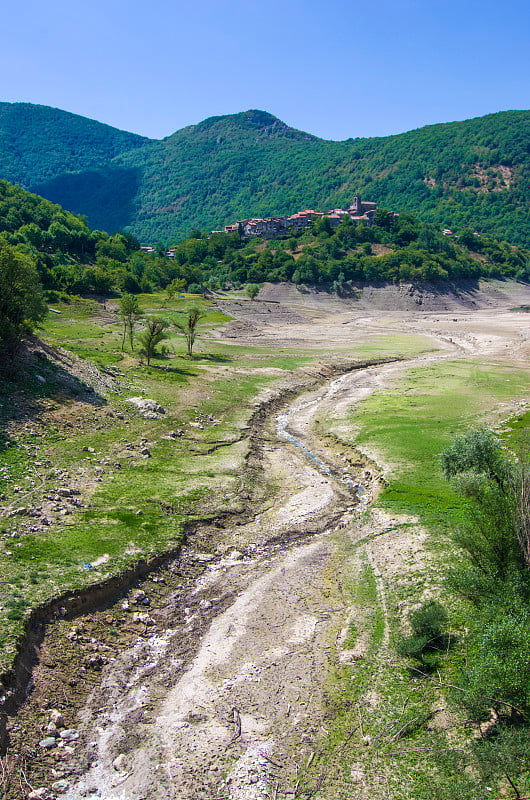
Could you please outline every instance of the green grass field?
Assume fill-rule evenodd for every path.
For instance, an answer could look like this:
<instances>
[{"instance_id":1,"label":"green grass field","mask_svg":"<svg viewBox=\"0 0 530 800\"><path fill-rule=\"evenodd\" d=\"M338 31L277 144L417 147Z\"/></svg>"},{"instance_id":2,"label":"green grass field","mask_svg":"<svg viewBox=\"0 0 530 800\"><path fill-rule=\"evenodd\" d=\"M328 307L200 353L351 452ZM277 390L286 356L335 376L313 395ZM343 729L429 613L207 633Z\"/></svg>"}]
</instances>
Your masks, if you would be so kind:
<instances>
[{"instance_id":1,"label":"green grass field","mask_svg":"<svg viewBox=\"0 0 530 800\"><path fill-rule=\"evenodd\" d=\"M0 412L7 421L17 391L22 393L46 413L47 423L32 431L31 416L21 428L12 422L5 442L0 441L0 490L7 506L30 506L60 486L62 470L75 480L79 469L84 471L78 481L87 488L86 506L67 515L61 524L35 533L21 528L27 519L24 515L3 519L0 545L1 589L0 614L0 671L8 668L26 615L31 607L71 589L83 587L120 572L131 563L169 550L179 543L187 520L205 517L241 507L241 496L249 493L244 468L247 445L244 430L253 411L256 397L265 389L278 386L289 372L328 358L328 350L288 347L279 350L222 343L211 337L212 330L226 321L226 317L198 297L183 296L169 303L165 293L138 297L143 313L174 319L193 303L201 302L207 314L201 321L193 360L186 358L183 337L173 332L163 344L168 349L147 367L137 354L122 348L122 328L115 307L73 296L51 305L58 313L49 314L41 337L112 373L114 382L99 406L86 404L81 384L65 395L59 371L49 368L45 384L37 380L37 366L13 383L0 385ZM392 357L424 351L433 345L423 337L385 337L360 348L343 348L346 355L364 357ZM143 419L126 400L133 395L154 398L168 413L156 420ZM150 457L137 456L141 440L148 440ZM184 430L183 437L170 440L164 438L171 430ZM199 429L197 421L208 419Z\"/></svg>"}]
</instances>

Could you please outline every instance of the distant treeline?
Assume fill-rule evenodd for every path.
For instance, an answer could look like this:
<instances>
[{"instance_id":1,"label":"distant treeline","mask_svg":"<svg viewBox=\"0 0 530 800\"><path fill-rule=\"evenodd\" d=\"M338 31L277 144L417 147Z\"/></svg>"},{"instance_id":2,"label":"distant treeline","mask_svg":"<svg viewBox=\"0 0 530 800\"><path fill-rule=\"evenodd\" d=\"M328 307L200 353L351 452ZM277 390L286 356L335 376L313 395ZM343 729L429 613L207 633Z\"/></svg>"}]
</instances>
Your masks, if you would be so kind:
<instances>
[{"instance_id":1,"label":"distant treeline","mask_svg":"<svg viewBox=\"0 0 530 800\"><path fill-rule=\"evenodd\" d=\"M0 241L34 263L44 289L78 294L123 292L136 293L163 289L176 279L189 290L237 288L246 283L289 281L294 283L323 285L340 293L356 282L477 279L483 277L508 277L526 280L530 274L530 251L494 238L476 235L472 230L465 230L455 237L444 235L432 225L424 223L407 213L398 215L383 209L377 210L372 227L346 218L334 229L327 218L315 220L310 229L280 240L246 239L237 234L207 234L196 230L172 247L173 257L168 256L169 243L160 243L152 254L141 252L138 240L129 233L120 232L111 236L104 232L90 230L85 219L5 181L0 181Z\"/></svg>"}]
</instances>

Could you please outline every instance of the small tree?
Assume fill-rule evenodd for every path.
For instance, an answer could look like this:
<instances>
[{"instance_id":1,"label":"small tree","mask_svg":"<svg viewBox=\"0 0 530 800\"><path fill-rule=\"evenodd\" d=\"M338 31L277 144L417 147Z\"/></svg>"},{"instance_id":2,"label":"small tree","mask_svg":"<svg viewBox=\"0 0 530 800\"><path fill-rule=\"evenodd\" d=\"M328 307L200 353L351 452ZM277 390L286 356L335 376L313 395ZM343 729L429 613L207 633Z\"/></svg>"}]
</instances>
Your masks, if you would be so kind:
<instances>
[{"instance_id":1,"label":"small tree","mask_svg":"<svg viewBox=\"0 0 530 800\"><path fill-rule=\"evenodd\" d=\"M192 357L194 343L198 333L197 329L199 321L204 317L206 312L197 306L192 306L186 313L185 319L174 323L175 327L183 334L186 340L187 350L188 357Z\"/></svg>"},{"instance_id":2,"label":"small tree","mask_svg":"<svg viewBox=\"0 0 530 800\"><path fill-rule=\"evenodd\" d=\"M120 300L120 314L123 326L122 351L124 350L126 338L128 336L130 344L131 351L134 351L134 330L141 313L137 297L131 294L124 294Z\"/></svg>"},{"instance_id":3,"label":"small tree","mask_svg":"<svg viewBox=\"0 0 530 800\"><path fill-rule=\"evenodd\" d=\"M423 672L428 672L437 668L439 662L437 655L450 641L444 633L447 622L447 614L442 605L435 600L429 600L409 615L412 635L401 641L398 646L398 652L403 656L417 660Z\"/></svg>"},{"instance_id":4,"label":"small tree","mask_svg":"<svg viewBox=\"0 0 530 800\"><path fill-rule=\"evenodd\" d=\"M157 345L162 341L167 338L167 330L169 323L162 318L154 317L146 319L146 327L144 331L139 337L141 348L140 352L146 356L148 366L150 366L151 359L155 354Z\"/></svg>"},{"instance_id":5,"label":"small tree","mask_svg":"<svg viewBox=\"0 0 530 800\"><path fill-rule=\"evenodd\" d=\"M34 260L29 254L17 249L0 240L0 347L9 349L14 347L24 334L31 332L45 317L47 309Z\"/></svg>"},{"instance_id":6,"label":"small tree","mask_svg":"<svg viewBox=\"0 0 530 800\"><path fill-rule=\"evenodd\" d=\"M468 625L466 664L459 682L462 688L458 695L474 719L488 719L493 707L499 715L511 722L530 719L530 525L528 451L523 447L516 458L503 447L502 442L491 430L483 429L456 438L453 443L442 455L442 464L446 477L451 478L459 492L464 496L467 521L452 537L461 550L461 557L456 559L448 575L448 584L471 603Z\"/></svg>"},{"instance_id":7,"label":"small tree","mask_svg":"<svg viewBox=\"0 0 530 800\"><path fill-rule=\"evenodd\" d=\"M251 300L254 300L258 294L260 290L260 285L255 283L250 283L246 285L246 292L248 296Z\"/></svg>"},{"instance_id":8,"label":"small tree","mask_svg":"<svg viewBox=\"0 0 530 800\"><path fill-rule=\"evenodd\" d=\"M186 285L186 280L183 278L175 278L170 282L166 288L167 299L170 301L174 300L175 295L179 293L185 289Z\"/></svg>"}]
</instances>

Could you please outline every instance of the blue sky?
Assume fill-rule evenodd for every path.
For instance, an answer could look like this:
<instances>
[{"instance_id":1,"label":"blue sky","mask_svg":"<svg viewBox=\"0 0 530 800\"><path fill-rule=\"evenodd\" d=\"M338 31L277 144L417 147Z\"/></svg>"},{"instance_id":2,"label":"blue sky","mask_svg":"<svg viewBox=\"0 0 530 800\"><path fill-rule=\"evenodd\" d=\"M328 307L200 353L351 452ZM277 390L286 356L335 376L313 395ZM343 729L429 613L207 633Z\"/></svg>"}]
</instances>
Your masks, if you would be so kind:
<instances>
[{"instance_id":1,"label":"blue sky","mask_svg":"<svg viewBox=\"0 0 530 800\"><path fill-rule=\"evenodd\" d=\"M157 139L207 117L257 108L269 111L292 126L329 139L387 135L434 123L468 118L501 110L530 108L530 4L525 0L505 0L504 4L487 0L375 0L364 2L297 0L247 0L183 2L179 0L94 0L85 4L62 0L26 0L3 8L0 38L0 63L4 84L1 100L31 102L54 106Z\"/></svg>"}]
</instances>

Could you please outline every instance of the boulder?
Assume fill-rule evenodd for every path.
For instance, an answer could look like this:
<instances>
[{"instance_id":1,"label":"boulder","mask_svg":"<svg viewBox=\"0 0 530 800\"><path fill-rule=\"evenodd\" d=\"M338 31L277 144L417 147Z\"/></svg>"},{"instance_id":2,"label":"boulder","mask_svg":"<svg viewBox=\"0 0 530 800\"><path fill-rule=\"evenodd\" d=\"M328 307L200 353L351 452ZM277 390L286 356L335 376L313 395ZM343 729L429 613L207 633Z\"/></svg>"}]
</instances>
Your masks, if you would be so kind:
<instances>
[{"instance_id":1,"label":"boulder","mask_svg":"<svg viewBox=\"0 0 530 800\"><path fill-rule=\"evenodd\" d=\"M128 400L129 403L135 405L141 415L146 418L153 419L157 419L161 416L166 413L165 409L152 399L139 397L133 397Z\"/></svg>"}]
</instances>

